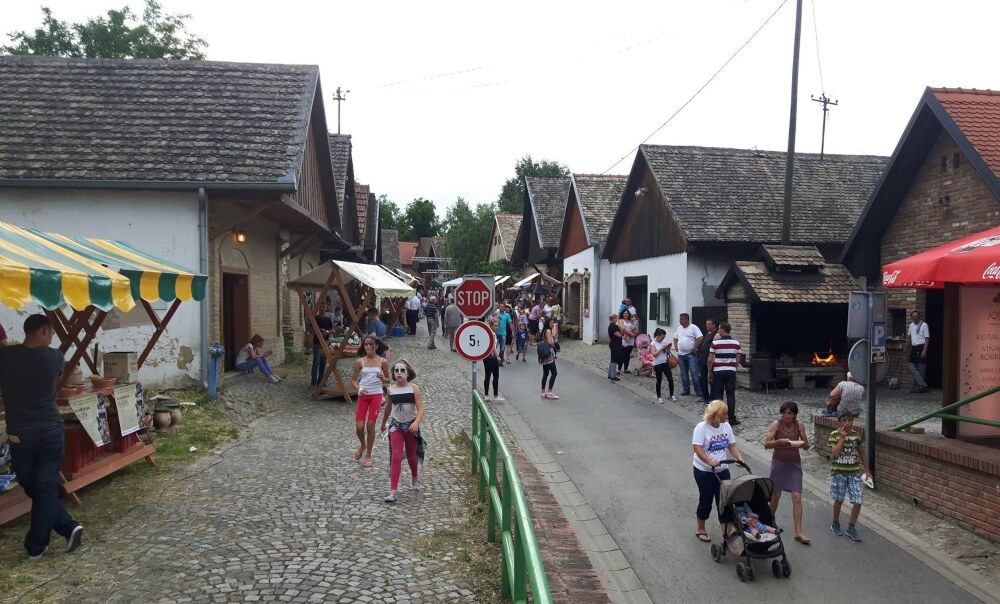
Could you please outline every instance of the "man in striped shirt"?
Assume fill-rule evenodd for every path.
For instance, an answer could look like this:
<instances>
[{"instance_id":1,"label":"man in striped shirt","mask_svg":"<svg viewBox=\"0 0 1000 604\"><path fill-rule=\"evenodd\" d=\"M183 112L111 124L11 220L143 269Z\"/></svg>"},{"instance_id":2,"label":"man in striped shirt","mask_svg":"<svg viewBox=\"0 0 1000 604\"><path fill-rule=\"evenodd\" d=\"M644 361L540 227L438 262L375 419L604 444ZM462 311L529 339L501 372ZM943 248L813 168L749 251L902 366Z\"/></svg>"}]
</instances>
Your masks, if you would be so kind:
<instances>
[{"instance_id":1,"label":"man in striped shirt","mask_svg":"<svg viewBox=\"0 0 1000 604\"><path fill-rule=\"evenodd\" d=\"M742 352L740 342L730 336L731 327L730 323L724 322L718 325L718 332L711 345L708 360L708 378L711 384L711 399L720 401L724 391L729 412L729 423L734 426L742 423L737 419L736 412L735 390L736 384L736 370L738 365L745 365L745 358Z\"/></svg>"}]
</instances>

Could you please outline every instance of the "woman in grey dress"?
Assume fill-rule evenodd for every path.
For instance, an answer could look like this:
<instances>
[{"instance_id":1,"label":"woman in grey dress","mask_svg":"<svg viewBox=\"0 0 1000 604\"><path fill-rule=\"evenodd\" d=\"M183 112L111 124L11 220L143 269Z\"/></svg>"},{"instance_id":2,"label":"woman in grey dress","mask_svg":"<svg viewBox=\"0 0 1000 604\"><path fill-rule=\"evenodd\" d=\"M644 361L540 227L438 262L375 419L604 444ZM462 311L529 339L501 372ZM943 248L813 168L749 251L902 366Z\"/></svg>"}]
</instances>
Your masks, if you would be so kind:
<instances>
[{"instance_id":1,"label":"woman in grey dress","mask_svg":"<svg viewBox=\"0 0 1000 604\"><path fill-rule=\"evenodd\" d=\"M802 532L802 467L799 449L809 449L808 436L803 422L797 420L798 408L796 403L788 401L780 406L780 419L772 422L764 443L765 448L774 449L770 469L770 477L774 484L774 492L771 499L771 511L776 512L782 492L786 491L791 493L793 509L793 518L796 542L808 545L811 540Z\"/></svg>"}]
</instances>

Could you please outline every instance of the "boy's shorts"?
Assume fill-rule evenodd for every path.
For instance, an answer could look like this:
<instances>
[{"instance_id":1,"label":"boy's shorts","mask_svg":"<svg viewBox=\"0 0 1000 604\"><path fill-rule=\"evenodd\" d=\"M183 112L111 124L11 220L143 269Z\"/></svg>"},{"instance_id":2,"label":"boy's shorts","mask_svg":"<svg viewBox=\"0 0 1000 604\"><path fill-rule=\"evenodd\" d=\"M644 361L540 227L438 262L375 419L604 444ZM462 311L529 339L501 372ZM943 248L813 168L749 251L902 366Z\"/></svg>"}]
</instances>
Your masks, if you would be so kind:
<instances>
[{"instance_id":1,"label":"boy's shorts","mask_svg":"<svg viewBox=\"0 0 1000 604\"><path fill-rule=\"evenodd\" d=\"M833 501L839 502L843 502L848 494L852 504L859 505L863 504L863 485L860 472L848 473L835 472L831 474L830 483L830 496Z\"/></svg>"}]
</instances>

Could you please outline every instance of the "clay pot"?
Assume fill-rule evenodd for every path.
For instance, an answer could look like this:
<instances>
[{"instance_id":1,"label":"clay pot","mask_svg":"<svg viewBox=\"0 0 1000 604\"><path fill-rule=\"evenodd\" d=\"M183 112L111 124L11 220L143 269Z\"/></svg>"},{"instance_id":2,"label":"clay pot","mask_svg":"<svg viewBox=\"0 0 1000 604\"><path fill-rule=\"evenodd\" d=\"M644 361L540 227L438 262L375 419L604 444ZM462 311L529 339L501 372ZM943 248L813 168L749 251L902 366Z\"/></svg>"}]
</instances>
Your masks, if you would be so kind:
<instances>
[{"instance_id":1,"label":"clay pot","mask_svg":"<svg viewBox=\"0 0 1000 604\"><path fill-rule=\"evenodd\" d=\"M171 423L172 426L178 426L183 424L183 416L181 410L178 408L170 411Z\"/></svg>"},{"instance_id":2,"label":"clay pot","mask_svg":"<svg viewBox=\"0 0 1000 604\"><path fill-rule=\"evenodd\" d=\"M171 412L166 410L156 410L153 415L153 423L156 429L160 430L165 429L171 425L172 418L171 417Z\"/></svg>"}]
</instances>

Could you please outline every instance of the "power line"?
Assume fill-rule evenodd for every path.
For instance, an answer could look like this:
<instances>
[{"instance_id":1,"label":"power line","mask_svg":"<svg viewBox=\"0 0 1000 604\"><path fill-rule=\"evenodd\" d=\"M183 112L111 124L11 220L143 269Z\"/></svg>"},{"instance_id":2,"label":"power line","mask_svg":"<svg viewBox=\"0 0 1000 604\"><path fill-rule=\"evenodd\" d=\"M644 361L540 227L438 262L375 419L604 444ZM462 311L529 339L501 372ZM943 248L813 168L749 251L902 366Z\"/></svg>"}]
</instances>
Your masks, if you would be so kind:
<instances>
[{"instance_id":1,"label":"power line","mask_svg":"<svg viewBox=\"0 0 1000 604\"><path fill-rule=\"evenodd\" d=\"M818 66L819 76L821 83L821 96L825 97L825 86L823 78L823 74L820 55L820 49L818 35L818 31L815 4L815 0L811 0L812 15L814 24L814 37L816 48L816 54ZM824 111L826 108L824 105Z\"/></svg>"},{"instance_id":2,"label":"power line","mask_svg":"<svg viewBox=\"0 0 1000 604\"><path fill-rule=\"evenodd\" d=\"M485 69L487 66L480 66L478 67L443 73L431 75L423 77L406 80L397 81L384 84L376 85L375 88L383 88L418 82L442 78L457 75L479 71Z\"/></svg>"},{"instance_id":3,"label":"power line","mask_svg":"<svg viewBox=\"0 0 1000 604\"><path fill-rule=\"evenodd\" d=\"M612 165L601 173L607 174L625 159L654 136L668 124L682 111L713 81L768 24L787 2L787 0L782 0L782 2L753 33L712 75L700 88L657 128L637 145L631 149Z\"/></svg>"}]
</instances>

